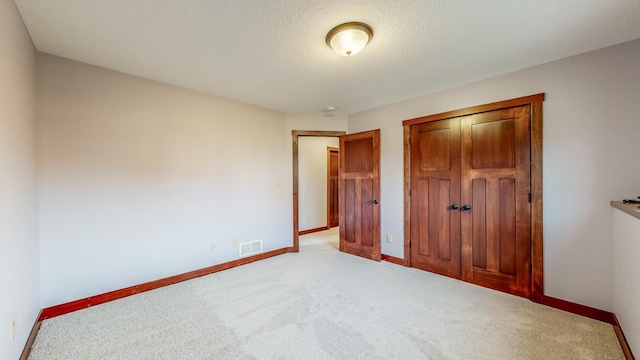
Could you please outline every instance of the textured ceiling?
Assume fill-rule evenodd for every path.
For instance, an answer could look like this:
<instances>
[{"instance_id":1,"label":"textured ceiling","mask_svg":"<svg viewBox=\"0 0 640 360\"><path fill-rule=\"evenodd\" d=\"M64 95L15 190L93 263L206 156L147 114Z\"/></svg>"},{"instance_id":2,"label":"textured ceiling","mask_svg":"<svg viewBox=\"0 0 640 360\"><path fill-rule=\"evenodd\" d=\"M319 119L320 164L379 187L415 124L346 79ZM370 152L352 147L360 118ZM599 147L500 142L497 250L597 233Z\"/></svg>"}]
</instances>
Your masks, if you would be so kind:
<instances>
[{"instance_id":1,"label":"textured ceiling","mask_svg":"<svg viewBox=\"0 0 640 360\"><path fill-rule=\"evenodd\" d=\"M364 0L138 0L15 0L36 48L40 51L285 112L298 113L318 113L328 105L336 106L341 114L348 114L596 49L640 38L640 0L451 0L447 1L425 0L400 1ZM340 57L325 45L325 35L335 25L349 21L361 21L371 25L375 33L370 45L354 57Z\"/></svg>"}]
</instances>

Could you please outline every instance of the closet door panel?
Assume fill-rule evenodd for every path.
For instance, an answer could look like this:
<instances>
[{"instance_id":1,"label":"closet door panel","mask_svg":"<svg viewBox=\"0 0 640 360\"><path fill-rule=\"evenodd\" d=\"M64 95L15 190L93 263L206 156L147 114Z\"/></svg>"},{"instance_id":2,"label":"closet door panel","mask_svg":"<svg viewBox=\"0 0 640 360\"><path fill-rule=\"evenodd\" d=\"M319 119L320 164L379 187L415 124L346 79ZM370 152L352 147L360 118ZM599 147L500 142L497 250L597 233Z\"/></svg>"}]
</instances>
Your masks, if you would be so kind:
<instances>
[{"instance_id":1,"label":"closet door panel","mask_svg":"<svg viewBox=\"0 0 640 360\"><path fill-rule=\"evenodd\" d=\"M412 266L451 277L460 278L460 210L452 208L454 204L458 205L460 201L460 137L458 118L410 126L411 148L410 170L411 174L411 228L410 232L411 244L410 254Z\"/></svg>"},{"instance_id":2,"label":"closet door panel","mask_svg":"<svg viewBox=\"0 0 640 360\"><path fill-rule=\"evenodd\" d=\"M511 108L466 116L461 119L461 145L462 149L461 178L461 197L464 204L470 207L461 214L462 258L462 276L463 280L522 296L529 297L530 291L530 268L531 258L529 194L530 190L530 138L529 133L530 113L529 106Z\"/></svg>"}]
</instances>

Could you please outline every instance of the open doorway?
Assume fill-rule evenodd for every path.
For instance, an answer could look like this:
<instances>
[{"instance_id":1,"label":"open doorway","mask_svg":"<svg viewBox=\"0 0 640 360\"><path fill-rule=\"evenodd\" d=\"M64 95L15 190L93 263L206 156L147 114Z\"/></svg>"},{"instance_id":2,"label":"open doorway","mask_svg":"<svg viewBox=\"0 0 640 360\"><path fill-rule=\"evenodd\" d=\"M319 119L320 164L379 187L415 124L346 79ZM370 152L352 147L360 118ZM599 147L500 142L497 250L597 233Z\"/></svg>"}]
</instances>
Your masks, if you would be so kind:
<instances>
[{"instance_id":1,"label":"open doorway","mask_svg":"<svg viewBox=\"0 0 640 360\"><path fill-rule=\"evenodd\" d=\"M299 137L298 146L299 176L298 188L299 192L299 235L301 236L326 230L332 227L338 226L339 219L338 214L338 155L339 137L310 137ZM330 170L334 170L334 175L330 176ZM333 169L330 168L333 161ZM328 149L334 149L335 156L333 151Z\"/></svg>"},{"instance_id":2,"label":"open doorway","mask_svg":"<svg viewBox=\"0 0 640 360\"><path fill-rule=\"evenodd\" d=\"M300 221L300 159L300 137L334 137L336 138L347 133L344 131L310 131L292 130L293 144L293 241L293 251L298 253L299 249ZM326 227L326 221L324 226Z\"/></svg>"}]
</instances>

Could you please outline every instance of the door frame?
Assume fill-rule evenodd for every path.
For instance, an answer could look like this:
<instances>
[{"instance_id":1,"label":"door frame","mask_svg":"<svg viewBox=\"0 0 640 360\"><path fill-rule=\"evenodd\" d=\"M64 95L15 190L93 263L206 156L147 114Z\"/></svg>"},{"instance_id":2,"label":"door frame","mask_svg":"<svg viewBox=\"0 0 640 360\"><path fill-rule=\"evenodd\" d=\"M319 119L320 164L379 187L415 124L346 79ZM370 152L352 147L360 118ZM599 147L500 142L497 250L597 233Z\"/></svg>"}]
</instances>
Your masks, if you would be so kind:
<instances>
[{"instance_id":1,"label":"door frame","mask_svg":"<svg viewBox=\"0 0 640 360\"><path fill-rule=\"evenodd\" d=\"M327 151L327 229L331 229L330 216L331 212L329 207L331 200L330 195L330 191L329 179L331 171L330 165L331 157L331 153L334 152L338 153L338 184L339 182L339 148L327 146ZM339 184L338 187L339 189Z\"/></svg>"},{"instance_id":2,"label":"door frame","mask_svg":"<svg viewBox=\"0 0 640 360\"><path fill-rule=\"evenodd\" d=\"M427 122L431 122L455 117L464 116L518 106L529 105L531 113L531 176L531 292L531 300L542 304L544 300L543 267L543 244L542 171L542 103L545 97L543 93L533 95L446 112L407 120L403 121L404 137L404 266L411 267L410 244L410 231L411 227L410 216L410 148L409 144L410 138L410 126Z\"/></svg>"},{"instance_id":3,"label":"door frame","mask_svg":"<svg viewBox=\"0 0 640 360\"><path fill-rule=\"evenodd\" d=\"M346 131L318 131L296 130L292 130L293 166L293 242L292 252L299 252L299 176L298 141L299 136L328 137L338 137L342 135L346 135Z\"/></svg>"}]
</instances>

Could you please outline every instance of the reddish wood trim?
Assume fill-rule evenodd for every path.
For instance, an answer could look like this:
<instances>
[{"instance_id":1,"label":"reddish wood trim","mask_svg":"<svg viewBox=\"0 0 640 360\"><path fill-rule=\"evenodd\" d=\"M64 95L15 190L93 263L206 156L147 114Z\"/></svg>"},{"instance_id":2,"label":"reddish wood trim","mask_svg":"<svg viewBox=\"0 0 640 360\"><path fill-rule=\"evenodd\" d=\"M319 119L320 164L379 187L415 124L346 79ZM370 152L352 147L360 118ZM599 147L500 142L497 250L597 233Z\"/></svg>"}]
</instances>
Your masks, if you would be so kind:
<instances>
[{"instance_id":1,"label":"reddish wood trim","mask_svg":"<svg viewBox=\"0 0 640 360\"><path fill-rule=\"evenodd\" d=\"M304 136L333 137L338 137L347 133L344 131L316 131L296 130L292 130L293 168L293 248L293 252L299 252L299 171L298 146L298 136Z\"/></svg>"},{"instance_id":2,"label":"reddish wood trim","mask_svg":"<svg viewBox=\"0 0 640 360\"><path fill-rule=\"evenodd\" d=\"M629 360L634 360L635 358L632 353L629 345L623 332L616 315L613 313L613 318L614 322L613 327L621 347L626 359Z\"/></svg>"},{"instance_id":3,"label":"reddish wood trim","mask_svg":"<svg viewBox=\"0 0 640 360\"><path fill-rule=\"evenodd\" d=\"M441 113L407 120L403 121L403 126L408 126L422 123L469 115L496 110L530 104L544 101L544 93L543 93L533 95L487 104Z\"/></svg>"},{"instance_id":4,"label":"reddish wood trim","mask_svg":"<svg viewBox=\"0 0 640 360\"><path fill-rule=\"evenodd\" d=\"M38 315L30 332L29 336L19 359L22 360L27 360L28 358L36 337L38 333L42 323L40 319L42 313L42 309Z\"/></svg>"},{"instance_id":5,"label":"reddish wood trim","mask_svg":"<svg viewBox=\"0 0 640 360\"><path fill-rule=\"evenodd\" d=\"M338 137L344 135L346 135L346 131L327 131L305 130L292 130L292 134L294 134L294 136L305 136L326 137Z\"/></svg>"},{"instance_id":6,"label":"reddish wood trim","mask_svg":"<svg viewBox=\"0 0 640 360\"><path fill-rule=\"evenodd\" d=\"M322 226L324 227L320 227L306 230L299 231L299 236L318 232L327 230L330 228L327 226Z\"/></svg>"},{"instance_id":7,"label":"reddish wood trim","mask_svg":"<svg viewBox=\"0 0 640 360\"><path fill-rule=\"evenodd\" d=\"M531 106L531 172L530 176L531 182L531 269L531 300L538 303L542 303L544 299L543 266L543 212L542 163L543 159L542 152L542 102L534 102Z\"/></svg>"},{"instance_id":8,"label":"reddish wood trim","mask_svg":"<svg viewBox=\"0 0 640 360\"><path fill-rule=\"evenodd\" d=\"M330 193L331 188L330 184L331 172L331 154L335 152L338 156L338 172L339 170L339 148L331 147L327 147L327 181L326 185L327 189L327 200L326 211L327 215L326 221L327 219L327 226L326 224L327 229L331 229L331 210L330 206L331 202L331 191ZM338 174L338 179L335 180L337 181L340 179Z\"/></svg>"},{"instance_id":9,"label":"reddish wood trim","mask_svg":"<svg viewBox=\"0 0 640 360\"><path fill-rule=\"evenodd\" d=\"M545 295L543 304L551 307L569 312L604 322L615 325L614 314L610 312L563 300L552 297L546 296Z\"/></svg>"},{"instance_id":10,"label":"reddish wood trim","mask_svg":"<svg viewBox=\"0 0 640 360\"><path fill-rule=\"evenodd\" d=\"M403 259L399 258L384 254L381 254L381 260L383 260L392 263L402 266L406 265L405 264L405 259Z\"/></svg>"},{"instance_id":11,"label":"reddish wood trim","mask_svg":"<svg viewBox=\"0 0 640 360\"><path fill-rule=\"evenodd\" d=\"M295 252L299 252L299 184L299 171L298 148L298 135L299 137L297 130L292 132L293 141L292 145L293 153L293 248Z\"/></svg>"},{"instance_id":12,"label":"reddish wood trim","mask_svg":"<svg viewBox=\"0 0 640 360\"><path fill-rule=\"evenodd\" d=\"M410 240L411 240L410 236L411 226L410 222L411 216L410 207L411 209L410 188L410 127L407 125L404 126L404 266L409 267L411 266Z\"/></svg>"},{"instance_id":13,"label":"reddish wood trim","mask_svg":"<svg viewBox=\"0 0 640 360\"><path fill-rule=\"evenodd\" d=\"M287 253L292 252L292 248L283 248L247 257L188 272L149 282L93 296L46 308L41 311L38 321L44 320L75 311L144 292L196 278L250 263Z\"/></svg>"}]
</instances>

